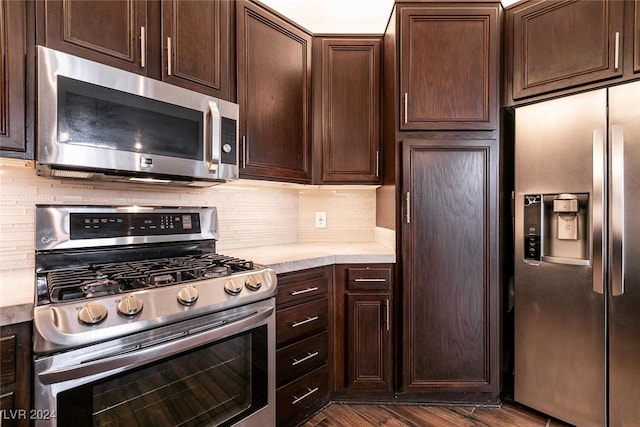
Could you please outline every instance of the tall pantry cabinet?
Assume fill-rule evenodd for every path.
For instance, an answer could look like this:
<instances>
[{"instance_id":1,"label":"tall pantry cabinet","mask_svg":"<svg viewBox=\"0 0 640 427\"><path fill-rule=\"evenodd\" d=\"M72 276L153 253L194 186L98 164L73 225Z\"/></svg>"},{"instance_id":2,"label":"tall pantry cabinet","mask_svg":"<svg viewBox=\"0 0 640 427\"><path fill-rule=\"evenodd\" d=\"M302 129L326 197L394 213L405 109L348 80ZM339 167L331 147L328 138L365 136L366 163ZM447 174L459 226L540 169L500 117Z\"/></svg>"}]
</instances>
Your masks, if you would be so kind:
<instances>
[{"instance_id":1,"label":"tall pantry cabinet","mask_svg":"<svg viewBox=\"0 0 640 427\"><path fill-rule=\"evenodd\" d=\"M386 145L393 141L395 148L395 181L398 211L396 218L402 276L400 290L402 335L400 346L402 366L397 372L399 399L412 400L487 402L497 401L501 387L500 372L500 348L499 199L499 60L501 7L498 2L396 2L384 39L385 73L383 130Z\"/></svg>"}]
</instances>

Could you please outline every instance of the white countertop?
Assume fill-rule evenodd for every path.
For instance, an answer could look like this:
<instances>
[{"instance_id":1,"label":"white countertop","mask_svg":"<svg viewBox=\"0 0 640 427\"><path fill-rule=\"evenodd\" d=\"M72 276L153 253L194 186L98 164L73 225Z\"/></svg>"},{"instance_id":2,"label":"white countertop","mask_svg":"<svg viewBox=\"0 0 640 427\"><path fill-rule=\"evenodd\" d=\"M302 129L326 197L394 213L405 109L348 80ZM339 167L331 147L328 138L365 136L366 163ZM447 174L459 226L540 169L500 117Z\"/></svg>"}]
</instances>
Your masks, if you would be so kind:
<instances>
[{"instance_id":1,"label":"white countertop","mask_svg":"<svg viewBox=\"0 0 640 427\"><path fill-rule=\"evenodd\" d=\"M33 316L33 309L35 294L35 275L33 270L29 269L20 270L0 271L0 325L8 325L32 320Z\"/></svg>"},{"instance_id":2,"label":"white countertop","mask_svg":"<svg viewBox=\"0 0 640 427\"><path fill-rule=\"evenodd\" d=\"M222 251L226 255L247 259L272 268L279 274L298 270L334 264L361 263L395 263L396 258L393 250L379 244L371 242L357 242L355 243L297 243L281 245L255 247Z\"/></svg>"},{"instance_id":3,"label":"white countertop","mask_svg":"<svg viewBox=\"0 0 640 427\"><path fill-rule=\"evenodd\" d=\"M360 263L395 263L396 258L393 250L379 244L371 242L358 243L298 243L279 245L254 247L221 251L225 255L247 259L274 269L278 274L310 268L335 264ZM27 269L23 270L0 271L0 325L7 325L32 320L35 289L34 272Z\"/></svg>"}]
</instances>

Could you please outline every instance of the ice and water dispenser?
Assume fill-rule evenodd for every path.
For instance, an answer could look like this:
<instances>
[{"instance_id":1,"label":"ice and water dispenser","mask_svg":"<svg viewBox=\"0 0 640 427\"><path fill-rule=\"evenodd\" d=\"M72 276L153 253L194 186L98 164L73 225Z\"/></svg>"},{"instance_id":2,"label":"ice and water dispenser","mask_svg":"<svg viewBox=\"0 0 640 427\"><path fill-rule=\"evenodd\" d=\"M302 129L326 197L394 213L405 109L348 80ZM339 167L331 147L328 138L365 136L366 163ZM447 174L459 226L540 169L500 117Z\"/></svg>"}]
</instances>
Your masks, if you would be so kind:
<instances>
[{"instance_id":1,"label":"ice and water dispenser","mask_svg":"<svg viewBox=\"0 0 640 427\"><path fill-rule=\"evenodd\" d=\"M538 194L524 196L524 256L525 260L581 265L589 265L589 259L589 198L589 194Z\"/></svg>"}]
</instances>

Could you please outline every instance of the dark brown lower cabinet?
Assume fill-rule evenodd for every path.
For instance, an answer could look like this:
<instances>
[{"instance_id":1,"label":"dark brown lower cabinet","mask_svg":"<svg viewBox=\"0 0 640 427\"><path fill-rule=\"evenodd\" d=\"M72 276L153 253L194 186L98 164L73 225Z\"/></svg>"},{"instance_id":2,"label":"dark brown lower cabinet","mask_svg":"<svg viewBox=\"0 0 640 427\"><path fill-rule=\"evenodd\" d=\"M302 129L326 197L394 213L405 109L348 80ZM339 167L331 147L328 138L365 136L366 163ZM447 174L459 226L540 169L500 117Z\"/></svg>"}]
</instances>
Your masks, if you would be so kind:
<instances>
[{"instance_id":1,"label":"dark brown lower cabinet","mask_svg":"<svg viewBox=\"0 0 640 427\"><path fill-rule=\"evenodd\" d=\"M276 417L278 426L294 426L307 418L329 403L330 384L328 327L329 323L329 293L332 267L326 266L278 275L278 293L276 299L276 340L277 344L276 357Z\"/></svg>"},{"instance_id":2,"label":"dark brown lower cabinet","mask_svg":"<svg viewBox=\"0 0 640 427\"><path fill-rule=\"evenodd\" d=\"M31 321L17 324L2 326L0 330L0 422L1 426L30 426L29 415L31 408L31 388L32 380L31 357L31 345L32 325Z\"/></svg>"},{"instance_id":3,"label":"dark brown lower cabinet","mask_svg":"<svg viewBox=\"0 0 640 427\"><path fill-rule=\"evenodd\" d=\"M402 382L404 397L435 400L485 402L497 400L500 390L499 316L500 310L499 276L498 145L495 140L406 139L402 143L403 164L402 255L403 259L402 310L403 327L402 351L403 355Z\"/></svg>"},{"instance_id":4,"label":"dark brown lower cabinet","mask_svg":"<svg viewBox=\"0 0 640 427\"><path fill-rule=\"evenodd\" d=\"M393 398L389 396L383 396L384 392L391 393L393 389L392 374L392 329L393 307L392 290L393 264L349 264L335 266L335 305L334 310L336 325L334 334L335 380L335 388L334 399L339 400L349 400L366 398L370 393L382 398Z\"/></svg>"}]
</instances>

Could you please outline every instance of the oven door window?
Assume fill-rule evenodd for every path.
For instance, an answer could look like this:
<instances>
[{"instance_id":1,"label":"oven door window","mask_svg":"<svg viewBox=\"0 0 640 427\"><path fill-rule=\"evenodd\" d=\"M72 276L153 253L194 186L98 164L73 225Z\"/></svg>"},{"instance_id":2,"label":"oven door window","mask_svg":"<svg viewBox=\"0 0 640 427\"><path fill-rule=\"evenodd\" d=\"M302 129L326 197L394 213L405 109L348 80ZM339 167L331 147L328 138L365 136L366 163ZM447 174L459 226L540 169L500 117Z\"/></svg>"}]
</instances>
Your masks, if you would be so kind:
<instances>
[{"instance_id":1,"label":"oven door window","mask_svg":"<svg viewBox=\"0 0 640 427\"><path fill-rule=\"evenodd\" d=\"M268 388L267 379L267 326L265 325L214 343L138 368L60 393L57 398L58 426L181 426L230 425L246 417L267 405Z\"/></svg>"},{"instance_id":2,"label":"oven door window","mask_svg":"<svg viewBox=\"0 0 640 427\"><path fill-rule=\"evenodd\" d=\"M120 91L64 77L58 75L58 142L108 149L166 156L197 160L203 160L203 112Z\"/></svg>"}]
</instances>

